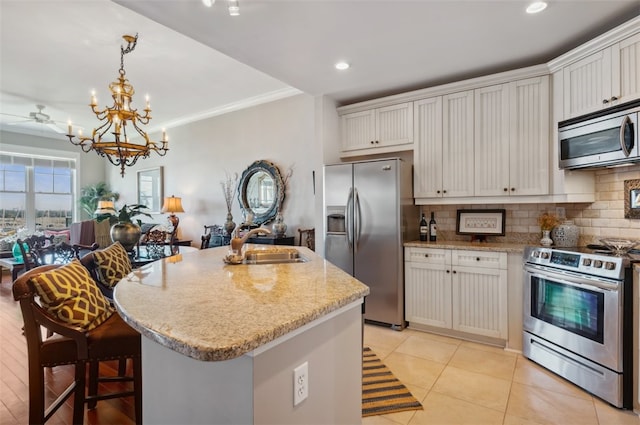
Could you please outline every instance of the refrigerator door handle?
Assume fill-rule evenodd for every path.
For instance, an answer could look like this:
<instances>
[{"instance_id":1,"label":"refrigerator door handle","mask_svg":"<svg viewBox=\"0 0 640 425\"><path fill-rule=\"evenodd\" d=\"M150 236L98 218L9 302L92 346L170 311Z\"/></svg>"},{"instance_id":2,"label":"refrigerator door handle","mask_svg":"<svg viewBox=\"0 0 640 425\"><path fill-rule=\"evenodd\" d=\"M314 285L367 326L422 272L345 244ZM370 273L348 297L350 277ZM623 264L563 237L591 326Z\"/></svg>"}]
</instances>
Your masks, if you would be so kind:
<instances>
[{"instance_id":1,"label":"refrigerator door handle","mask_svg":"<svg viewBox=\"0 0 640 425\"><path fill-rule=\"evenodd\" d=\"M355 236L353 244L355 245L354 251L357 252L361 234L361 224L362 220L359 196L357 189L358 188L354 188L354 200L355 198L354 207L354 230Z\"/></svg>"},{"instance_id":2,"label":"refrigerator door handle","mask_svg":"<svg viewBox=\"0 0 640 425\"><path fill-rule=\"evenodd\" d=\"M353 187L349 191L347 202L345 209L345 226L347 242L349 249L353 249L353 231L351 221L352 214L351 213L353 210Z\"/></svg>"}]
</instances>

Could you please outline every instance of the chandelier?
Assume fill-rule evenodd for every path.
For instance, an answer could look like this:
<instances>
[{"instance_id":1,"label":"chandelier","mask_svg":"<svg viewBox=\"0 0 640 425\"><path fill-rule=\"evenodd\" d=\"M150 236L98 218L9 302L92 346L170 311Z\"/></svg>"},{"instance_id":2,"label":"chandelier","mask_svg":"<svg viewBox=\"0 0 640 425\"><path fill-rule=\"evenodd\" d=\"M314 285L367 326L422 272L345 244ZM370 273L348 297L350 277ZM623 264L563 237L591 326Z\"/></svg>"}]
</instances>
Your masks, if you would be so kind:
<instances>
[{"instance_id":1,"label":"chandelier","mask_svg":"<svg viewBox=\"0 0 640 425\"><path fill-rule=\"evenodd\" d=\"M120 166L122 178L125 173L125 166L133 166L139 158L147 158L152 151L163 157L169 149L166 133L163 129L161 142L152 142L147 133L140 128L140 124L147 125L151 119L151 111L148 97L142 114L132 107L134 88L125 77L124 62L124 55L133 51L137 43L138 33L134 36L126 35L122 36L127 44L126 48L121 45L121 60L118 80L113 82L109 86L114 103L111 107L106 107L102 110L97 109L96 93L92 93L90 107L102 124L93 130L91 137L84 137L79 129L77 136L73 134L73 128L69 122L67 136L72 144L81 147L84 152L94 151L99 155L108 159L113 165ZM127 130L135 137L140 136L144 139L144 143L133 143L129 138ZM114 137L109 141L109 133Z\"/></svg>"}]
</instances>

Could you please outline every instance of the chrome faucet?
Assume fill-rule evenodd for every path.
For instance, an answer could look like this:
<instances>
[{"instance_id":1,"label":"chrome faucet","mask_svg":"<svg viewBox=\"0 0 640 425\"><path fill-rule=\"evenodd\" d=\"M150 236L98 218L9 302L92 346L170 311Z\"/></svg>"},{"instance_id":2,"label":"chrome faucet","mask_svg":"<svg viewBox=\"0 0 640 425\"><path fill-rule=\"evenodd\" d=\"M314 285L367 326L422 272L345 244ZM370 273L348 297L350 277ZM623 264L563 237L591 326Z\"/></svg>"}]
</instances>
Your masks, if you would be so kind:
<instances>
[{"instance_id":1,"label":"chrome faucet","mask_svg":"<svg viewBox=\"0 0 640 425\"><path fill-rule=\"evenodd\" d=\"M255 228L250 230L241 238L238 237L238 231L236 228L235 234L230 243L232 251L237 252L237 255L242 255L242 247L244 243L248 240L248 238L258 233L262 233L271 234L270 230L266 228Z\"/></svg>"}]
</instances>

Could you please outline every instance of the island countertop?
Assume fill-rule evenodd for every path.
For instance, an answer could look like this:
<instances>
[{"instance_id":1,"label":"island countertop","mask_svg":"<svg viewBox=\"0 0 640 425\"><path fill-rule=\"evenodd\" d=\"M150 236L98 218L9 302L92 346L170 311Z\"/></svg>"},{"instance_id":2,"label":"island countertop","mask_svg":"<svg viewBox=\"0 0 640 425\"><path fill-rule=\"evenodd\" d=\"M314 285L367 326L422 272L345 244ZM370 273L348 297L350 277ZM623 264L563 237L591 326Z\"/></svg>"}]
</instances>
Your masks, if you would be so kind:
<instances>
[{"instance_id":1,"label":"island countertop","mask_svg":"<svg viewBox=\"0 0 640 425\"><path fill-rule=\"evenodd\" d=\"M303 263L247 265L226 265L222 259L228 252L228 247L217 247L166 258L135 270L117 284L114 294L114 301L117 311L129 325L151 340L187 356L204 361L220 361L238 357L366 296L370 292L368 287L305 247L296 247L308 261ZM264 246L252 245L251 249L259 249Z\"/></svg>"}]
</instances>

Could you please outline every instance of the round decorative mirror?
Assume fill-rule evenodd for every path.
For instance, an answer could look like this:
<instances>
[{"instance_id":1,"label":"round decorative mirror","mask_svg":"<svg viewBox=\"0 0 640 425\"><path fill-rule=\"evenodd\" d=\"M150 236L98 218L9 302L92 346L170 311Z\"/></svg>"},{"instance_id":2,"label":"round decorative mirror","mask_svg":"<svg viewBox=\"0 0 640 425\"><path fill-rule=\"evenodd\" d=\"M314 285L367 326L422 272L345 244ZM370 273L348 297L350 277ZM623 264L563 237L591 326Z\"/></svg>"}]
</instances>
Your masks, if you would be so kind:
<instances>
[{"instance_id":1,"label":"round decorative mirror","mask_svg":"<svg viewBox=\"0 0 640 425\"><path fill-rule=\"evenodd\" d=\"M284 184L280 173L276 165L268 161L262 160L254 162L243 172L238 185L238 196L240 205L244 212L245 217L249 214L253 214L253 222L260 225L267 223L274 219L284 199Z\"/></svg>"}]
</instances>

